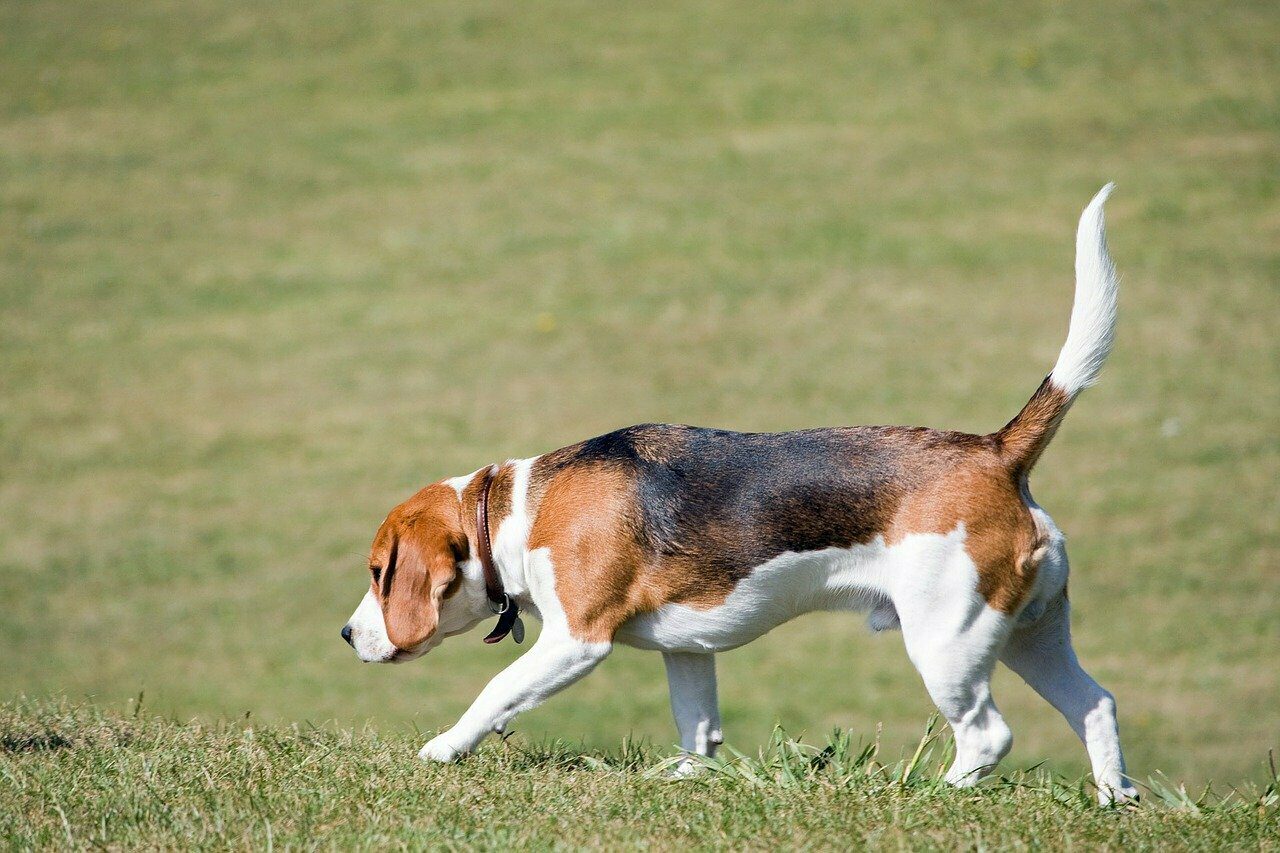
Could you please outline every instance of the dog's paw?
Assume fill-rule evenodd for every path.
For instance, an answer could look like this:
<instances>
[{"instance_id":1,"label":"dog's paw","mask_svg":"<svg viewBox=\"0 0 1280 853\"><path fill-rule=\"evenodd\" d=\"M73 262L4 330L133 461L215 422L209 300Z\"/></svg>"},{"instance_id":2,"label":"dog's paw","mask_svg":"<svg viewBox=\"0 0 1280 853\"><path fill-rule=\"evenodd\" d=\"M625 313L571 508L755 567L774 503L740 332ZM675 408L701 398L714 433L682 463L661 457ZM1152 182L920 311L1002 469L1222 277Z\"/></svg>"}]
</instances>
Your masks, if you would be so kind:
<instances>
[{"instance_id":1,"label":"dog's paw","mask_svg":"<svg viewBox=\"0 0 1280 853\"><path fill-rule=\"evenodd\" d=\"M429 741L420 751L418 755L421 760L444 763L456 762L462 753L449 743L445 735L441 734Z\"/></svg>"},{"instance_id":2,"label":"dog's paw","mask_svg":"<svg viewBox=\"0 0 1280 853\"><path fill-rule=\"evenodd\" d=\"M1106 806L1113 805L1137 805L1140 801L1140 795L1135 786L1127 781L1116 785L1102 785L1098 791L1098 798L1100 805Z\"/></svg>"},{"instance_id":3,"label":"dog's paw","mask_svg":"<svg viewBox=\"0 0 1280 853\"><path fill-rule=\"evenodd\" d=\"M689 778L700 774L705 768L703 765L690 758L685 758L672 768L668 773L668 777L673 780Z\"/></svg>"}]
</instances>

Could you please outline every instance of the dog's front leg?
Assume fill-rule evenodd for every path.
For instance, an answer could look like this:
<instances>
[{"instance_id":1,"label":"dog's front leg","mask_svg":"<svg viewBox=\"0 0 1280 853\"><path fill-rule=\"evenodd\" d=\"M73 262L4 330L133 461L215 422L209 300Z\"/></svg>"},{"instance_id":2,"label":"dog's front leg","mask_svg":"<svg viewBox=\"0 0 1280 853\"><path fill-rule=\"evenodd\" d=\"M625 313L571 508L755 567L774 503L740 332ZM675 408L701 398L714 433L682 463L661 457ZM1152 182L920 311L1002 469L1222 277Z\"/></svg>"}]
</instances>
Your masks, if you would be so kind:
<instances>
[{"instance_id":1,"label":"dog's front leg","mask_svg":"<svg viewBox=\"0 0 1280 853\"><path fill-rule=\"evenodd\" d=\"M678 653L664 653L672 709L680 734L682 749L687 753L709 757L713 756L717 746L723 742L718 706L715 662L713 654ZM675 771L677 775L687 775L698 768L693 761L686 759L679 764Z\"/></svg>"},{"instance_id":2,"label":"dog's front leg","mask_svg":"<svg viewBox=\"0 0 1280 853\"><path fill-rule=\"evenodd\" d=\"M532 648L492 679L472 705L453 727L435 737L422 748L418 757L427 760L449 762L471 751L491 732L501 732L515 715L539 705L555 693L582 678L609 654L613 644L606 642L583 642L551 627L545 628Z\"/></svg>"}]
</instances>

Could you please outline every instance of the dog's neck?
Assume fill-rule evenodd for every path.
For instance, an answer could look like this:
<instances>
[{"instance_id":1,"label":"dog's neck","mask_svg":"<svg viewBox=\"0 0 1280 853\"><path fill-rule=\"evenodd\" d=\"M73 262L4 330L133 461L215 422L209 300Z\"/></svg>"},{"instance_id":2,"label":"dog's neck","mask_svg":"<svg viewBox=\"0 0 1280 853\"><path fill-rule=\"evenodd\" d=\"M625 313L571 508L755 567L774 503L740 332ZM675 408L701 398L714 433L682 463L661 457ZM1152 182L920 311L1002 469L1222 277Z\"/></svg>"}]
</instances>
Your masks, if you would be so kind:
<instances>
[{"instance_id":1,"label":"dog's neck","mask_svg":"<svg viewBox=\"0 0 1280 853\"><path fill-rule=\"evenodd\" d=\"M504 463L500 468L512 468L511 498L501 512L490 509L488 514L489 538L493 566L506 593L519 602L522 608L529 610L531 605L525 558L532 521L527 510L527 499L532 459ZM480 557L480 539L476 521L476 505L480 495L472 496L459 489L459 511L467 523L463 527L468 537L469 556L461 566L464 588L469 606L477 615L490 616L484 569ZM482 484L487 469L481 469L466 479Z\"/></svg>"}]
</instances>

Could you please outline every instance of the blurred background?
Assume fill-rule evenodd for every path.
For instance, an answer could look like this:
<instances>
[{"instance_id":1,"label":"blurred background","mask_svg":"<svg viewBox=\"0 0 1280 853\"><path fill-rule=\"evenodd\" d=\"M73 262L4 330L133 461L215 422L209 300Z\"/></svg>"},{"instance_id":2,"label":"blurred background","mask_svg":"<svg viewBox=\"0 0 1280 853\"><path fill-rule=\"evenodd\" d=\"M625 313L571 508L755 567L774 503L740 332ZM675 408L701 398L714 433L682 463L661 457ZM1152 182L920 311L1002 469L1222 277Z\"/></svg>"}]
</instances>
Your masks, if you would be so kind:
<instances>
[{"instance_id":1,"label":"blurred background","mask_svg":"<svg viewBox=\"0 0 1280 853\"><path fill-rule=\"evenodd\" d=\"M1036 496L1071 537L1077 644L1086 665L1117 695L1132 772L1229 785L1266 776L1267 748L1280 746L1280 15L1272 2L643 3L237 2L230 0L2 0L0 25L0 697L64 695L122 707L143 690L147 707L180 717L329 721L434 730L451 722L519 648L464 636L410 667L361 666L337 634L367 584L364 553L387 509L427 482L641 421L674 421L755 431L854 423L909 423L987 432L1011 418L1052 365L1070 314L1075 218L1104 181L1120 184L1108 211L1112 250L1123 277L1118 346L1100 385L1082 398L1032 479ZM861 616L809 616L719 660L728 741L752 751L778 722L814 741L836 725L883 739L889 755L916 739L932 709L896 634L871 636ZM517 731L614 749L627 734L674 744L660 655L622 649L586 681L515 723ZM1009 764L1084 772L1084 751L1058 715L1005 670L995 689L1017 738Z\"/></svg>"}]
</instances>

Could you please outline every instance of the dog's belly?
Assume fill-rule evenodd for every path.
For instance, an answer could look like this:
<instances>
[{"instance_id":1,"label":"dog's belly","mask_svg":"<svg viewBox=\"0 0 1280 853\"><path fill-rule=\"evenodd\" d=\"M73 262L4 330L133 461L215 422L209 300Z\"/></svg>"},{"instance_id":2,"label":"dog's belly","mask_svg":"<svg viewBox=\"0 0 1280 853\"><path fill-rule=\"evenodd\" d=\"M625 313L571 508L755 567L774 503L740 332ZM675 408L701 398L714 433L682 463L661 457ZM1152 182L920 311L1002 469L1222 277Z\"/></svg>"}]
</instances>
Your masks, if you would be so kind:
<instances>
[{"instance_id":1,"label":"dog's belly","mask_svg":"<svg viewBox=\"0 0 1280 853\"><path fill-rule=\"evenodd\" d=\"M899 547L886 547L880 538L873 542L848 548L831 548L812 552L783 554L757 567L716 607L701 609L681 604L667 604L652 612L639 615L626 622L617 633L616 642L646 649L676 652L711 653L732 649L756 639L781 624L804 613L820 610L874 610L880 623L872 627L889 627L896 622L888 596L888 583L900 556Z\"/></svg>"}]
</instances>

